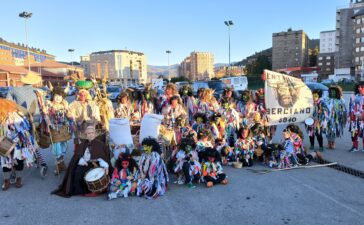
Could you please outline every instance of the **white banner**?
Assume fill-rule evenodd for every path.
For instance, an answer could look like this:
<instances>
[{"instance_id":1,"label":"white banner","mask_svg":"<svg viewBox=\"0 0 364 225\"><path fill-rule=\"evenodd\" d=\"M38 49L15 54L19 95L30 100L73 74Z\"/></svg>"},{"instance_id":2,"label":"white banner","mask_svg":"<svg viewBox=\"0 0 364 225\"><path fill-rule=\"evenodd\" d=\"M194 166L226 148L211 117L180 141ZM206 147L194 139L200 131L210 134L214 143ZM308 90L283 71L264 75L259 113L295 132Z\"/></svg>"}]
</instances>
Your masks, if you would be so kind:
<instances>
[{"instance_id":1,"label":"white banner","mask_svg":"<svg viewBox=\"0 0 364 225\"><path fill-rule=\"evenodd\" d=\"M275 125L293 123L304 122L307 118L312 116L313 110L313 102L312 93L310 89L300 79L268 70L264 70L265 82L265 102L267 111L268 121L268 125Z\"/></svg>"}]
</instances>

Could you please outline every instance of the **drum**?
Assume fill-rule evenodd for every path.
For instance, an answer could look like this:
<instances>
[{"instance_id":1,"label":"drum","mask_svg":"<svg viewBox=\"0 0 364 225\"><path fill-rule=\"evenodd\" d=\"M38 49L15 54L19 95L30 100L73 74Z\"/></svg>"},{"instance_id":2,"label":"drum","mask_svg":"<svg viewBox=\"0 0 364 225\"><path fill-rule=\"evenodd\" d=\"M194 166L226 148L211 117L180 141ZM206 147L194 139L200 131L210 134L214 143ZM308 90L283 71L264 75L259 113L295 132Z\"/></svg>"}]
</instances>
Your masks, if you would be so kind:
<instances>
[{"instance_id":1,"label":"drum","mask_svg":"<svg viewBox=\"0 0 364 225\"><path fill-rule=\"evenodd\" d=\"M93 193L99 193L103 191L107 188L110 181L110 179L108 175L106 175L104 168L98 167L89 170L84 177L84 179L88 188L88 190L92 192Z\"/></svg>"},{"instance_id":2,"label":"drum","mask_svg":"<svg viewBox=\"0 0 364 225\"><path fill-rule=\"evenodd\" d=\"M9 138L3 136L1 137L0 138L0 155L4 157L9 157L12 152L14 149L16 145L16 144L12 142Z\"/></svg>"}]
</instances>

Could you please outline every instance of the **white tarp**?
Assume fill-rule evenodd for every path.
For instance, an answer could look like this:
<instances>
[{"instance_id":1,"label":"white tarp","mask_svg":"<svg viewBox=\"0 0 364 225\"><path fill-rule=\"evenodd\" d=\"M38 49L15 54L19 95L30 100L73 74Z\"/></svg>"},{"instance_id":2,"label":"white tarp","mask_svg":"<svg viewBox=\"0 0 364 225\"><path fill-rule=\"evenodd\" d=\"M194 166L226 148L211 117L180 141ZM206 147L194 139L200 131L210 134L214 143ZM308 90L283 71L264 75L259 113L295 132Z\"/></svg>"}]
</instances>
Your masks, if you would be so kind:
<instances>
[{"instance_id":1,"label":"white tarp","mask_svg":"<svg viewBox=\"0 0 364 225\"><path fill-rule=\"evenodd\" d=\"M141 143L144 138L149 137L155 138L157 139L159 135L159 131L160 125L163 119L163 115L151 114L147 114L149 113L145 114L141 122L141 127L139 137L139 142Z\"/></svg>"},{"instance_id":2,"label":"white tarp","mask_svg":"<svg viewBox=\"0 0 364 225\"><path fill-rule=\"evenodd\" d=\"M114 144L119 145L133 145L133 139L131 133L130 124L128 119L124 118L114 118L110 120L109 121L109 126L110 138Z\"/></svg>"},{"instance_id":3,"label":"white tarp","mask_svg":"<svg viewBox=\"0 0 364 225\"><path fill-rule=\"evenodd\" d=\"M267 111L268 121L268 125L277 125L282 124L304 122L306 118L311 117L313 110L313 102L312 93L310 89L304 84L302 80L290 76L267 70L264 70L265 82L265 102Z\"/></svg>"}]
</instances>

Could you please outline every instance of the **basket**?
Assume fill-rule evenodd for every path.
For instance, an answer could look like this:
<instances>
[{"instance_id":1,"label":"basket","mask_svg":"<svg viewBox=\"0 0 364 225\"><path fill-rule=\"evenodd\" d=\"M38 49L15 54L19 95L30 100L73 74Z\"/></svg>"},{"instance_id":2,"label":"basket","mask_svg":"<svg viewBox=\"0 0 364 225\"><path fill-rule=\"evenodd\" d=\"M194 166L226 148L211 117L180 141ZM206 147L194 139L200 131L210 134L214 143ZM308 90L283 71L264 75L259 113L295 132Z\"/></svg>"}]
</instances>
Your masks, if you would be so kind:
<instances>
[{"instance_id":1,"label":"basket","mask_svg":"<svg viewBox=\"0 0 364 225\"><path fill-rule=\"evenodd\" d=\"M234 167L235 168L239 169L242 168L242 162L236 161L238 162L234 162L232 163Z\"/></svg>"},{"instance_id":2,"label":"basket","mask_svg":"<svg viewBox=\"0 0 364 225\"><path fill-rule=\"evenodd\" d=\"M36 137L38 146L43 149L47 149L50 145L51 144L50 137L48 134L46 134L40 130L40 127L38 127L36 131Z\"/></svg>"},{"instance_id":3,"label":"basket","mask_svg":"<svg viewBox=\"0 0 364 225\"><path fill-rule=\"evenodd\" d=\"M57 129L51 129L50 131L52 138L52 142L55 143L64 142L70 140L72 137L72 135L67 126L63 125L64 126L61 126Z\"/></svg>"},{"instance_id":4,"label":"basket","mask_svg":"<svg viewBox=\"0 0 364 225\"><path fill-rule=\"evenodd\" d=\"M5 157L9 157L11 153L14 149L16 145L16 144L12 142L9 138L2 136L4 137L0 137L0 155Z\"/></svg>"}]
</instances>

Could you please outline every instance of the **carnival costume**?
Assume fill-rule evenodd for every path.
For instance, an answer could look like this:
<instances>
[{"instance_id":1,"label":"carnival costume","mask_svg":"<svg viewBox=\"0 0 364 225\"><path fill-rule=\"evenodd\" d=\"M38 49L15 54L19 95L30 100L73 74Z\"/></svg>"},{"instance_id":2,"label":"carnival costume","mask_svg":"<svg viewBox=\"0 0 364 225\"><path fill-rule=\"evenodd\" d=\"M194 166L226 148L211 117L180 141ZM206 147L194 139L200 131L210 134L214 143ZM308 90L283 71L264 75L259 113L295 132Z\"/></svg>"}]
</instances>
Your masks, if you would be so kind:
<instances>
[{"instance_id":1,"label":"carnival costume","mask_svg":"<svg viewBox=\"0 0 364 225\"><path fill-rule=\"evenodd\" d=\"M238 138L235 143L234 146L235 153L237 158L243 163L243 166L251 166L253 165L253 161L255 145L254 141L251 137L249 128L243 127L239 129L238 134Z\"/></svg>"},{"instance_id":2,"label":"carnival costume","mask_svg":"<svg viewBox=\"0 0 364 225\"><path fill-rule=\"evenodd\" d=\"M328 148L330 149L334 149L335 147L335 138L339 138L343 136L343 132L347 121L347 111L345 103L345 101L342 97L342 91L340 87L338 86L330 86L329 89L329 97L326 101L327 107L328 105L329 115L327 129Z\"/></svg>"},{"instance_id":3,"label":"carnival costume","mask_svg":"<svg viewBox=\"0 0 364 225\"><path fill-rule=\"evenodd\" d=\"M222 106L220 112L225 122L225 137L224 137L226 141L230 147L233 147L236 139L236 131L239 130L240 126L240 117L238 113L235 109L231 107L230 103L226 100L222 100Z\"/></svg>"},{"instance_id":4,"label":"carnival costume","mask_svg":"<svg viewBox=\"0 0 364 225\"><path fill-rule=\"evenodd\" d=\"M134 159L128 154L120 154L115 164L115 167L113 172L108 190L108 198L109 200L121 197L127 197L131 194L135 194L138 178L138 170L137 165Z\"/></svg>"},{"instance_id":5,"label":"carnival costume","mask_svg":"<svg viewBox=\"0 0 364 225\"><path fill-rule=\"evenodd\" d=\"M47 133L50 137L56 131L60 132L61 130L65 130L64 136L68 136L71 138L70 132L73 132L69 129L72 127L72 121L67 118L68 110L68 102L64 99L66 90L63 90L59 87L53 88L50 84L52 93L52 101L48 101L45 106L42 121L40 127L42 133ZM66 169L64 161L64 157L66 153L67 145L67 140L61 141L56 140L52 136L51 141L53 154L56 159L56 168L54 172L56 176L57 175Z\"/></svg>"},{"instance_id":6,"label":"carnival costume","mask_svg":"<svg viewBox=\"0 0 364 225\"><path fill-rule=\"evenodd\" d=\"M217 160L219 158L219 154L216 149L211 148L207 148L209 149L206 149L206 159L202 166L202 173L203 179L206 183L207 187L212 187L212 186L220 183L222 184L226 184L229 182L228 181L221 165Z\"/></svg>"},{"instance_id":7,"label":"carnival costume","mask_svg":"<svg viewBox=\"0 0 364 225\"><path fill-rule=\"evenodd\" d=\"M108 147L102 142L96 139L95 140L96 134L95 127L87 127L86 130L95 132L94 137L88 139L83 141L79 147L75 149L74 155L72 157L70 161L65 175L61 184L58 189L51 193L58 195L62 197L70 197L76 195L86 195L90 193L90 191L87 186L84 178L87 172L91 169L95 167L95 162L100 167L104 169L108 174L111 174L111 167L109 151Z\"/></svg>"},{"instance_id":8,"label":"carnival costume","mask_svg":"<svg viewBox=\"0 0 364 225\"><path fill-rule=\"evenodd\" d=\"M201 174L201 165L198 158L198 153L194 150L195 146L193 139L185 138L184 140L183 138L179 147L179 150L176 155L176 161L174 171L178 176L178 184L182 184L184 183L188 185L190 187L195 187L192 183L192 181L198 182L200 178ZM185 177L184 182L182 179L183 175Z\"/></svg>"},{"instance_id":9,"label":"carnival costume","mask_svg":"<svg viewBox=\"0 0 364 225\"><path fill-rule=\"evenodd\" d=\"M156 139L150 138L146 138L142 141L143 151L144 151L139 161L138 167L139 169L139 177L137 189L137 196L144 196L147 198L156 198L160 196L164 195L167 190L169 179L166 167L162 158L161 157L161 147Z\"/></svg>"},{"instance_id":10,"label":"carnival costume","mask_svg":"<svg viewBox=\"0 0 364 225\"><path fill-rule=\"evenodd\" d=\"M328 119L329 111L325 102L321 99L322 95L322 91L320 90L313 90L312 93L313 93L314 107L313 114L314 124L309 126L307 128L311 146L310 147L311 150L314 149L314 144L315 136L316 136L320 149L318 150L322 151L324 150L323 143L323 134L326 134L327 130Z\"/></svg>"},{"instance_id":11,"label":"carnival costume","mask_svg":"<svg viewBox=\"0 0 364 225\"><path fill-rule=\"evenodd\" d=\"M364 82L362 81L356 85L355 91L355 95L354 99L350 99L349 106L350 123L349 130L351 132L352 144L353 142L350 152L355 152L359 151L359 146L358 137L362 137L363 147L364 145L364 120L363 122L364 116ZM364 151L364 146L362 150Z\"/></svg>"},{"instance_id":12,"label":"carnival costume","mask_svg":"<svg viewBox=\"0 0 364 225\"><path fill-rule=\"evenodd\" d=\"M24 166L29 167L33 164L35 157L36 145L32 131L32 127L27 117L24 115L28 110L16 105L14 102L0 98L0 122L1 128L0 132L1 142L7 142L9 148L9 152L3 152L0 156L1 167L3 168L4 182L2 188L5 192L10 186L10 178L12 170L16 171L16 187L18 188L22 187L22 173Z\"/></svg>"}]
</instances>

